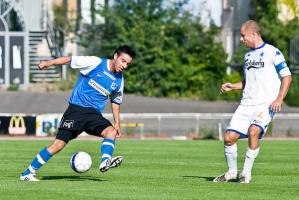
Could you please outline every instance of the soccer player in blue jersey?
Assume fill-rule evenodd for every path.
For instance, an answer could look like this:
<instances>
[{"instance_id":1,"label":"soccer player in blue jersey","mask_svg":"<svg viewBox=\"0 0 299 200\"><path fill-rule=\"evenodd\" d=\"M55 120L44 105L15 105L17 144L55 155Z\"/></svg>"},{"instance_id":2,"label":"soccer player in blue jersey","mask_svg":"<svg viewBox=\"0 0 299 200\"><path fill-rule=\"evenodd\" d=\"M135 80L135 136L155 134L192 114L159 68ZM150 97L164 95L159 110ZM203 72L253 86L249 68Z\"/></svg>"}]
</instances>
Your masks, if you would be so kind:
<instances>
[{"instance_id":1,"label":"soccer player in blue jersey","mask_svg":"<svg viewBox=\"0 0 299 200\"><path fill-rule=\"evenodd\" d=\"M228 168L227 172L215 178L213 182L224 182L238 178L237 157L237 141L241 138L248 138L248 144L243 169L239 175L239 183L250 183L252 178L251 173L254 162L259 153L260 148L259 141L267 129L274 115L281 110L282 103L288 91L292 79L291 74L283 55L280 50L273 46L264 42L260 34L260 26L255 20L250 20L241 25L240 32L241 36L240 41L251 50L244 55L244 80L237 83L224 83L221 87L221 92L227 92L233 90L239 90L243 89L243 93L241 102L234 114L226 131L224 139L224 152Z\"/></svg>"},{"instance_id":2,"label":"soccer player in blue jersey","mask_svg":"<svg viewBox=\"0 0 299 200\"><path fill-rule=\"evenodd\" d=\"M70 64L71 68L80 70L80 74L69 99L69 106L63 115L57 135L53 143L49 146L44 148L38 153L29 166L20 176L20 180L25 181L39 181L35 176L37 170L49 160L54 155L64 148L70 140L74 139L83 132L104 138L101 145L101 158L99 168L100 172L105 172L111 168L118 167L122 162L122 156L112 157L115 146L115 139L121 136L120 119L120 104L122 103L124 84L123 72L135 57L135 53L129 46L123 45L116 49L112 59L101 58L92 56L80 56L62 57L47 61L40 62L39 69L43 70L53 65L59 65ZM101 114L110 98L114 121L113 125L106 119Z\"/></svg>"}]
</instances>

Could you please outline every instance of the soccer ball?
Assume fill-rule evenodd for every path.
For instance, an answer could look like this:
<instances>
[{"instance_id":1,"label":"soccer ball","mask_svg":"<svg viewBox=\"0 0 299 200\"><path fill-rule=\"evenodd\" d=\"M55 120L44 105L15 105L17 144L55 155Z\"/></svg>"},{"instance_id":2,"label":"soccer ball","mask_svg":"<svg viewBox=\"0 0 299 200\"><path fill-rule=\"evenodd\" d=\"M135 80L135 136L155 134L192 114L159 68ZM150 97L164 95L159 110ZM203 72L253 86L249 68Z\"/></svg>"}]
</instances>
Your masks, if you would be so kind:
<instances>
[{"instance_id":1,"label":"soccer ball","mask_svg":"<svg viewBox=\"0 0 299 200\"><path fill-rule=\"evenodd\" d=\"M77 152L73 154L70 160L70 165L73 170L74 171L78 173L82 173L87 171L91 168L92 162L92 160L89 154L85 152Z\"/></svg>"}]
</instances>

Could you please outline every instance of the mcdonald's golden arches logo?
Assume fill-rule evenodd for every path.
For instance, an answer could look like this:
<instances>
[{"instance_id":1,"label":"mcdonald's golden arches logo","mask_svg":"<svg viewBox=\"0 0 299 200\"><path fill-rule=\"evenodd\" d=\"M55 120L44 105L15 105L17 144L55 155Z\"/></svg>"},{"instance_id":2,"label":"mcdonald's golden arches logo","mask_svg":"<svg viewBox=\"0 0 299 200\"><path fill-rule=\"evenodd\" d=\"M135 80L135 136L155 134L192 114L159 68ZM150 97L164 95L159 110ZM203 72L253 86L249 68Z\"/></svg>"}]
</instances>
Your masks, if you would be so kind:
<instances>
[{"instance_id":1,"label":"mcdonald's golden arches logo","mask_svg":"<svg viewBox=\"0 0 299 200\"><path fill-rule=\"evenodd\" d=\"M10 135L11 134L24 135L26 132L26 128L24 118L21 116L12 116L10 120L8 131Z\"/></svg>"}]
</instances>

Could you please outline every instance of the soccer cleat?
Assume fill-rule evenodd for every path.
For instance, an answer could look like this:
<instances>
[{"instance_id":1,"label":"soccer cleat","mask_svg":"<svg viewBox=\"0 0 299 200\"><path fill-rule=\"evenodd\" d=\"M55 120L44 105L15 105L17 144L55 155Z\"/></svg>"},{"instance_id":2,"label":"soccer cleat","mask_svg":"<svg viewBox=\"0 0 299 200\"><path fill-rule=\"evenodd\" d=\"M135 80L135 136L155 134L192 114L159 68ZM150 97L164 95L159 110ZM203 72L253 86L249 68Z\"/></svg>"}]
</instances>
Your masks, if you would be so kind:
<instances>
[{"instance_id":1,"label":"soccer cleat","mask_svg":"<svg viewBox=\"0 0 299 200\"><path fill-rule=\"evenodd\" d=\"M237 175L235 175L229 172L226 172L226 173L219 176L214 179L213 182L225 182L235 179L237 179Z\"/></svg>"},{"instance_id":2,"label":"soccer cleat","mask_svg":"<svg viewBox=\"0 0 299 200\"><path fill-rule=\"evenodd\" d=\"M118 156L113 158L112 158L110 166L110 168L114 168L120 166L122 162L123 157L122 156Z\"/></svg>"},{"instance_id":3,"label":"soccer cleat","mask_svg":"<svg viewBox=\"0 0 299 200\"><path fill-rule=\"evenodd\" d=\"M40 180L36 178L36 174L28 173L30 174L25 175L21 175L20 178L21 181L40 181Z\"/></svg>"},{"instance_id":4,"label":"soccer cleat","mask_svg":"<svg viewBox=\"0 0 299 200\"><path fill-rule=\"evenodd\" d=\"M107 159L102 162L101 163L99 167L99 170L103 173L109 170L111 164L111 160L109 158Z\"/></svg>"},{"instance_id":5,"label":"soccer cleat","mask_svg":"<svg viewBox=\"0 0 299 200\"><path fill-rule=\"evenodd\" d=\"M103 173L107 171L111 168L115 168L121 165L123 157L122 156L119 156L112 158L112 160L108 159L104 160L100 165L99 170Z\"/></svg>"},{"instance_id":6,"label":"soccer cleat","mask_svg":"<svg viewBox=\"0 0 299 200\"><path fill-rule=\"evenodd\" d=\"M241 174L239 177L239 183L243 183L247 184L250 183L251 179L252 179L251 175L245 175Z\"/></svg>"}]
</instances>

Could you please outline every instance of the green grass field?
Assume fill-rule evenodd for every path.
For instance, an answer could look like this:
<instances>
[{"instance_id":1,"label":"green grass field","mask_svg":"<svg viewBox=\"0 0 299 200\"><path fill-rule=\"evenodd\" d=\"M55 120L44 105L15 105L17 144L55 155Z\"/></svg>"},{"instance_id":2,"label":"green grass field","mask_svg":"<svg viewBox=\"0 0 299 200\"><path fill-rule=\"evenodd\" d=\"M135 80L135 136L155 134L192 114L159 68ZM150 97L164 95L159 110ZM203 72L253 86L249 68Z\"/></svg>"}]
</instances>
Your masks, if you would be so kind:
<instances>
[{"instance_id":1,"label":"green grass field","mask_svg":"<svg viewBox=\"0 0 299 200\"><path fill-rule=\"evenodd\" d=\"M257 199L270 200L299 199L299 141L262 141L260 154L256 161L253 172L253 181L249 184L240 184L236 182L220 183L212 183L213 178L226 170L222 141L176 141L140 140L122 140L117 142L117 148L115 154L124 156L124 162L119 168L113 169L103 174L98 172L98 164L100 149L100 142L77 140L71 142L64 150L55 156L37 172L41 182L19 182L19 175L27 166L42 147L49 145L51 141L0 141L0 157L1 163L0 200L21 199L39 200L52 199L82 199L86 200L93 199L168 199L172 200L177 199L215 199L228 200ZM92 169L85 174L77 174L72 171L69 165L69 159L74 151L86 151L92 156L93 162ZM239 169L243 165L246 142L239 142Z\"/></svg>"}]
</instances>

